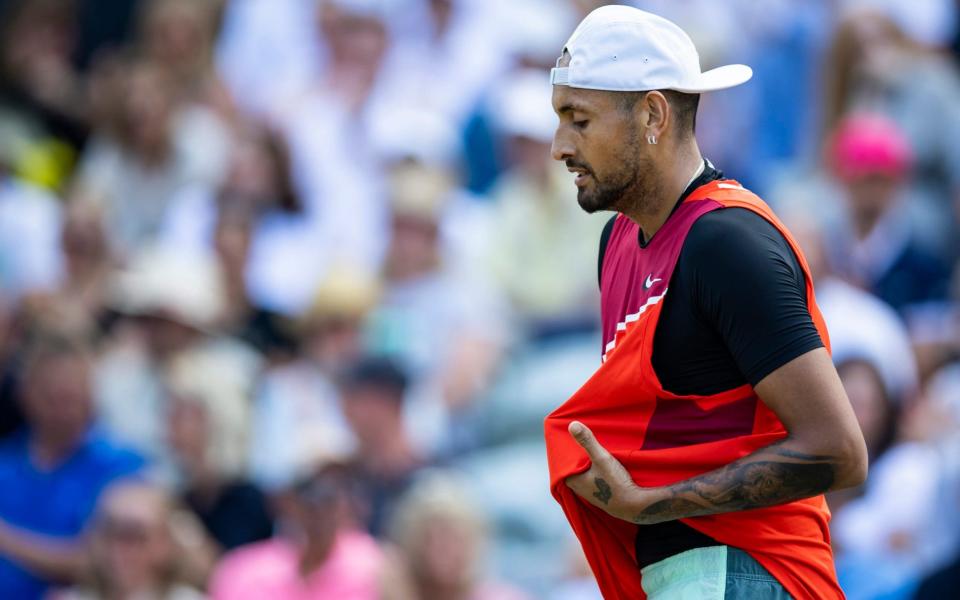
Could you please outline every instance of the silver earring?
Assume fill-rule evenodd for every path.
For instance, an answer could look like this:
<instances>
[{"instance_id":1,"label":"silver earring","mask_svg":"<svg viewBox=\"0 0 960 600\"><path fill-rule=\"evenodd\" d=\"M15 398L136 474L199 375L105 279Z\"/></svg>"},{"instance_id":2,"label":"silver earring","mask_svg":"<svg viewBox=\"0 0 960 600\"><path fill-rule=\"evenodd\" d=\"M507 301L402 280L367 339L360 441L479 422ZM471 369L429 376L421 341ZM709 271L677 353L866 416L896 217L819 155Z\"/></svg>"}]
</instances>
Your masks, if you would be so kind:
<instances>
[{"instance_id":1,"label":"silver earring","mask_svg":"<svg viewBox=\"0 0 960 600\"><path fill-rule=\"evenodd\" d=\"M655 145L657 144L657 137L651 134L647 136L647 140L648 144Z\"/></svg>"}]
</instances>

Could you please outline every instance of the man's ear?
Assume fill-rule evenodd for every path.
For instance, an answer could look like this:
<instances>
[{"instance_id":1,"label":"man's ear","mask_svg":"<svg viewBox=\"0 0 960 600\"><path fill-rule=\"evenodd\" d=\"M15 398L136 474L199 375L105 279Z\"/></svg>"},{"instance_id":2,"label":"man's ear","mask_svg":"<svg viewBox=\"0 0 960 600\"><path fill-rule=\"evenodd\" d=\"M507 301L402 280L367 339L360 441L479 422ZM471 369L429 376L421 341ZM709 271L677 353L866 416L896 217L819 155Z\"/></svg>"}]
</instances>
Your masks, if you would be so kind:
<instances>
[{"instance_id":1,"label":"man's ear","mask_svg":"<svg viewBox=\"0 0 960 600\"><path fill-rule=\"evenodd\" d=\"M641 118L641 131L645 137L652 135L659 139L665 133L670 125L672 114L669 103L663 93L659 91L651 91L644 94L641 101L637 103L644 113Z\"/></svg>"}]
</instances>

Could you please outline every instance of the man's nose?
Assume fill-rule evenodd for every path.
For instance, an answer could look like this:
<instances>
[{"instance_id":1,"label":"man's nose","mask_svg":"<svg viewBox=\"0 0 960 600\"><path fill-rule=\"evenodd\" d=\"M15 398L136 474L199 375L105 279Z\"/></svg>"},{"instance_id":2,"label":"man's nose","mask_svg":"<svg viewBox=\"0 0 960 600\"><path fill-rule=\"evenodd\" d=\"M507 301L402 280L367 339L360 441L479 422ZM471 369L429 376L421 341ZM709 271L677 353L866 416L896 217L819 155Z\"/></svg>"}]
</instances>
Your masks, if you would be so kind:
<instances>
[{"instance_id":1,"label":"man's nose","mask_svg":"<svg viewBox=\"0 0 960 600\"><path fill-rule=\"evenodd\" d=\"M551 148L551 155L554 160L560 161L564 161L574 156L574 149L567 136L563 135L562 131L558 129L554 136Z\"/></svg>"}]
</instances>

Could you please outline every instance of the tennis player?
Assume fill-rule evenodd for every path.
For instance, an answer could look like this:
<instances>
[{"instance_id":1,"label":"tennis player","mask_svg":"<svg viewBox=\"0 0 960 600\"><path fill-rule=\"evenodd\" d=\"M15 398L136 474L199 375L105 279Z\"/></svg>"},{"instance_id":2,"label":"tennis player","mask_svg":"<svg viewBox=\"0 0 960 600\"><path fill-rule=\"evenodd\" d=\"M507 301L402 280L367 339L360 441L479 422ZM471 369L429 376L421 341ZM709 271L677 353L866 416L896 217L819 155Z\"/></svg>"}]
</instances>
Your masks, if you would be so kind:
<instances>
[{"instance_id":1,"label":"tennis player","mask_svg":"<svg viewBox=\"0 0 960 600\"><path fill-rule=\"evenodd\" d=\"M590 13L570 37L552 74L554 109L560 118L551 152L575 174L579 205L587 212L614 211L602 236L599 265L603 364L577 393L547 417L545 425L552 492L569 518L606 599L843 598L833 565L824 492L861 484L868 468L864 441L829 354L829 341L803 253L785 227L759 197L724 175L700 154L694 131L699 95L745 83L753 73L746 65L729 65L702 73L694 43L676 24L655 15L625 6L605 6Z\"/></svg>"}]
</instances>

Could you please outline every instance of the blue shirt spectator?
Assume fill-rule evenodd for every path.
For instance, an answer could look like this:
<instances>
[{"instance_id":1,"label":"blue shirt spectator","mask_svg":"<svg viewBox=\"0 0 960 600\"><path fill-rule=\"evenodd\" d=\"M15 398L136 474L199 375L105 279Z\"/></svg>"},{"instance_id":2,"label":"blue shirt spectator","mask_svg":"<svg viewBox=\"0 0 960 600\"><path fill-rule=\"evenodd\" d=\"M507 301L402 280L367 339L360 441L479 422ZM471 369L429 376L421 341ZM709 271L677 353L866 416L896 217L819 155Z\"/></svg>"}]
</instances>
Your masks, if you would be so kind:
<instances>
[{"instance_id":1,"label":"blue shirt spectator","mask_svg":"<svg viewBox=\"0 0 960 600\"><path fill-rule=\"evenodd\" d=\"M0 488L7 492L0 495L0 598L30 599L43 597L50 582L78 577L82 558L82 547L78 542L102 490L114 479L133 473L141 467L142 460L133 453L114 446L93 425L90 391L90 364L81 345L63 340L44 342L28 351L24 362L21 400L27 426L0 442Z\"/></svg>"},{"instance_id":2,"label":"blue shirt spectator","mask_svg":"<svg viewBox=\"0 0 960 600\"><path fill-rule=\"evenodd\" d=\"M113 480L137 471L143 462L137 455L115 446L92 428L77 448L59 464L50 467L38 465L31 455L29 431L21 431L0 443L0 488L13 493L0 494L0 519L5 525L45 536L71 538L81 533L93 511L101 491ZM40 598L46 590L46 581L5 557L0 557L0 598Z\"/></svg>"}]
</instances>

